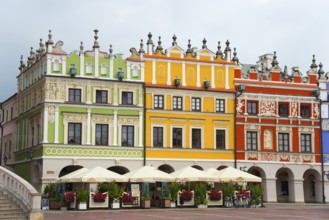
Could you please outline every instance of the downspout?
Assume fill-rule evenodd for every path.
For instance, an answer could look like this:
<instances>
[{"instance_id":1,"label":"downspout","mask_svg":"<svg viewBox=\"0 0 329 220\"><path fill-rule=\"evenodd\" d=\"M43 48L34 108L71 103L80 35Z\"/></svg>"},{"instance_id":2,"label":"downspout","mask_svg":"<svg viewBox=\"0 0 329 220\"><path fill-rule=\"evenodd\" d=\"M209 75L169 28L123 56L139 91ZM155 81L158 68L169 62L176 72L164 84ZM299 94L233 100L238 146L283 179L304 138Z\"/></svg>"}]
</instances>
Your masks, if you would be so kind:
<instances>
[{"instance_id":1,"label":"downspout","mask_svg":"<svg viewBox=\"0 0 329 220\"><path fill-rule=\"evenodd\" d=\"M146 94L145 83L143 83L143 91L144 95L143 104L143 124L144 132L143 149L143 166L147 165L146 164Z\"/></svg>"},{"instance_id":2,"label":"downspout","mask_svg":"<svg viewBox=\"0 0 329 220\"><path fill-rule=\"evenodd\" d=\"M2 103L0 105L0 110L2 111L1 116L0 126L1 130L1 135L0 150L0 166L2 166L2 154L3 138L3 128L2 124L4 120L4 111Z\"/></svg>"},{"instance_id":3,"label":"downspout","mask_svg":"<svg viewBox=\"0 0 329 220\"><path fill-rule=\"evenodd\" d=\"M244 85L240 85L238 86L237 87L237 92L235 92L234 107L234 168L237 168L237 151L236 134L236 125L237 109L236 110L237 102L237 98L242 95L244 89Z\"/></svg>"}]
</instances>

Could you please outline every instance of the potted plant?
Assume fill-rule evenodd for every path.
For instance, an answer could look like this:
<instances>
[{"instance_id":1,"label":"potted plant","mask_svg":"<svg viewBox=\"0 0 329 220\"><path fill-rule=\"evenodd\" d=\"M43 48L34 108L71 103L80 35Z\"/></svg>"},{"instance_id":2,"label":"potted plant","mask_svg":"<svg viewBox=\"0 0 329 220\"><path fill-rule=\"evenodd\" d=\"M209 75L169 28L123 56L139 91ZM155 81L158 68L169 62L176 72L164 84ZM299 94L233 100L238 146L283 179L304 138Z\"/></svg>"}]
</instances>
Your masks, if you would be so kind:
<instances>
[{"instance_id":1,"label":"potted plant","mask_svg":"<svg viewBox=\"0 0 329 220\"><path fill-rule=\"evenodd\" d=\"M87 209L87 203L89 196L89 191L81 189L76 193L76 198L78 202L78 208L79 210L83 210Z\"/></svg>"},{"instance_id":2,"label":"potted plant","mask_svg":"<svg viewBox=\"0 0 329 220\"><path fill-rule=\"evenodd\" d=\"M233 205L233 201L234 193L235 189L233 185L224 185L221 190L223 194L223 197L225 201L225 204L223 204L227 207L232 207Z\"/></svg>"},{"instance_id":3,"label":"potted plant","mask_svg":"<svg viewBox=\"0 0 329 220\"><path fill-rule=\"evenodd\" d=\"M149 208L151 207L150 203L151 205L150 201L151 199L149 195L149 188L147 184L146 187L145 186L144 191L142 196L141 207L144 208Z\"/></svg>"},{"instance_id":4,"label":"potted plant","mask_svg":"<svg viewBox=\"0 0 329 220\"><path fill-rule=\"evenodd\" d=\"M97 193L92 194L92 198L94 202L105 202L105 201L107 198L107 193L99 192L95 192Z\"/></svg>"},{"instance_id":5,"label":"potted plant","mask_svg":"<svg viewBox=\"0 0 329 220\"><path fill-rule=\"evenodd\" d=\"M182 207L183 205L188 206L192 206L194 205L194 201L193 196L194 196L194 192L188 189L183 189L179 194L179 203Z\"/></svg>"},{"instance_id":6,"label":"potted plant","mask_svg":"<svg viewBox=\"0 0 329 220\"><path fill-rule=\"evenodd\" d=\"M120 198L123 192L123 187L119 186L114 182L112 182L109 186L108 191L109 197L111 204L111 208L114 209L119 209L120 207Z\"/></svg>"},{"instance_id":7,"label":"potted plant","mask_svg":"<svg viewBox=\"0 0 329 220\"><path fill-rule=\"evenodd\" d=\"M251 207L259 207L261 205L262 201L262 197L264 190L260 185L255 185L250 187L250 192L251 194L250 199Z\"/></svg>"},{"instance_id":8,"label":"potted plant","mask_svg":"<svg viewBox=\"0 0 329 220\"><path fill-rule=\"evenodd\" d=\"M194 186L194 204L199 208L200 205L200 208L206 208L206 207L208 203L206 197L207 189L207 185L203 183L199 183Z\"/></svg>"},{"instance_id":9,"label":"potted plant","mask_svg":"<svg viewBox=\"0 0 329 220\"><path fill-rule=\"evenodd\" d=\"M171 197L169 192L168 191L164 191L164 194L161 198L162 201L161 202L163 208L167 208L171 207Z\"/></svg>"},{"instance_id":10,"label":"potted plant","mask_svg":"<svg viewBox=\"0 0 329 220\"><path fill-rule=\"evenodd\" d=\"M48 183L45 187L43 193L45 197L46 198L48 199L49 209L54 210L59 210L60 208L61 197L57 191L57 187L55 183Z\"/></svg>"},{"instance_id":11,"label":"potted plant","mask_svg":"<svg viewBox=\"0 0 329 220\"><path fill-rule=\"evenodd\" d=\"M132 205L132 204L134 200L133 196L131 194L124 192L122 196L122 201L123 205Z\"/></svg>"},{"instance_id":12,"label":"potted plant","mask_svg":"<svg viewBox=\"0 0 329 220\"><path fill-rule=\"evenodd\" d=\"M76 193L73 191L69 191L65 193L64 199L67 204L69 204L71 209L74 209L75 208L76 200Z\"/></svg>"},{"instance_id":13,"label":"potted plant","mask_svg":"<svg viewBox=\"0 0 329 220\"><path fill-rule=\"evenodd\" d=\"M176 207L177 198L179 190L180 190L179 187L178 183L174 182L170 184L169 187L170 194L171 200L171 207Z\"/></svg>"},{"instance_id":14,"label":"potted plant","mask_svg":"<svg viewBox=\"0 0 329 220\"><path fill-rule=\"evenodd\" d=\"M222 192L219 190L215 189L211 189L211 190L207 192L208 206L218 206L222 205Z\"/></svg>"}]
</instances>

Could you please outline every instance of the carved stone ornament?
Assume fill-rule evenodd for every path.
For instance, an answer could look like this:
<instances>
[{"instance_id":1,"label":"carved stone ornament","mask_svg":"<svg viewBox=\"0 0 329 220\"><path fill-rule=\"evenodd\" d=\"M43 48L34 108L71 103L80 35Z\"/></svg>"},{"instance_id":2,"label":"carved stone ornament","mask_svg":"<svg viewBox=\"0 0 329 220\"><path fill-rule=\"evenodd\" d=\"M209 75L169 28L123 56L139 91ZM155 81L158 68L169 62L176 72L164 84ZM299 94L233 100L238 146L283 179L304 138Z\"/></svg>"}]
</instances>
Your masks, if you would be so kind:
<instances>
[{"instance_id":1,"label":"carved stone ornament","mask_svg":"<svg viewBox=\"0 0 329 220\"><path fill-rule=\"evenodd\" d=\"M85 122L87 119L87 114L83 114L71 113L63 113L64 121L65 122Z\"/></svg>"},{"instance_id":2,"label":"carved stone ornament","mask_svg":"<svg viewBox=\"0 0 329 220\"><path fill-rule=\"evenodd\" d=\"M290 116L293 117L298 117L297 108L298 110L298 104L296 102L292 102L291 105L291 112Z\"/></svg>"},{"instance_id":3,"label":"carved stone ornament","mask_svg":"<svg viewBox=\"0 0 329 220\"><path fill-rule=\"evenodd\" d=\"M313 117L316 119L320 118L319 117L319 106L316 102L313 106L313 112L314 110Z\"/></svg>"},{"instance_id":4,"label":"carved stone ornament","mask_svg":"<svg viewBox=\"0 0 329 220\"><path fill-rule=\"evenodd\" d=\"M92 115L92 121L95 123L109 123L113 121L113 116L103 115Z\"/></svg>"},{"instance_id":5,"label":"carved stone ornament","mask_svg":"<svg viewBox=\"0 0 329 220\"><path fill-rule=\"evenodd\" d=\"M277 154L275 153L261 153L261 160L266 161L277 161Z\"/></svg>"},{"instance_id":6,"label":"carved stone ornament","mask_svg":"<svg viewBox=\"0 0 329 220\"><path fill-rule=\"evenodd\" d=\"M248 152L247 155L247 159L251 159L256 160L254 159L258 160L258 153L252 152Z\"/></svg>"},{"instance_id":7,"label":"carved stone ornament","mask_svg":"<svg viewBox=\"0 0 329 220\"><path fill-rule=\"evenodd\" d=\"M293 154L291 157L291 161L294 162L300 162L300 155L298 154Z\"/></svg>"},{"instance_id":8,"label":"carved stone ornament","mask_svg":"<svg viewBox=\"0 0 329 220\"><path fill-rule=\"evenodd\" d=\"M238 99L238 101L236 107L236 111L238 114L242 113L243 110L242 109L245 103L244 104L244 100Z\"/></svg>"},{"instance_id":9,"label":"carved stone ornament","mask_svg":"<svg viewBox=\"0 0 329 220\"><path fill-rule=\"evenodd\" d=\"M55 106L51 105L52 106L48 106L48 120L50 123L54 123L55 119Z\"/></svg>"},{"instance_id":10,"label":"carved stone ornament","mask_svg":"<svg viewBox=\"0 0 329 220\"><path fill-rule=\"evenodd\" d=\"M275 111L275 106L276 106L275 102L271 101L262 101L260 107L260 115L265 116L276 116Z\"/></svg>"},{"instance_id":11,"label":"carved stone ornament","mask_svg":"<svg viewBox=\"0 0 329 220\"><path fill-rule=\"evenodd\" d=\"M273 147L273 143L272 145L273 141L272 134L271 130L267 129L265 129L264 134L264 148L267 149L272 149Z\"/></svg>"}]
</instances>

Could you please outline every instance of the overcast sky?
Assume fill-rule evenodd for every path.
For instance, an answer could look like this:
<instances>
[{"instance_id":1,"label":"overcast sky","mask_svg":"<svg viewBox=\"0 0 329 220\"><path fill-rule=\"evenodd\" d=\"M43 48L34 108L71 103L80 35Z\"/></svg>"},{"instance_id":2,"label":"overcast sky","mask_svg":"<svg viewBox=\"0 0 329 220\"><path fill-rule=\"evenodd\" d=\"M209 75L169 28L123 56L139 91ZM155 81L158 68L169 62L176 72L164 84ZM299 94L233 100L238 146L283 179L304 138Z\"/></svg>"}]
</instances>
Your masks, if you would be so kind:
<instances>
[{"instance_id":1,"label":"overcast sky","mask_svg":"<svg viewBox=\"0 0 329 220\"><path fill-rule=\"evenodd\" d=\"M139 47L141 37L146 42L148 32L153 33L153 41L157 42L158 35L162 37L162 44L165 49L171 46L172 36L176 33L178 45L185 49L189 38L192 46L200 48L204 37L208 40L207 47L213 51L217 50L217 42L221 40L223 48L227 38L231 43L231 48L236 47L241 63L255 64L260 55L277 51L278 61L281 68L287 65L289 70L294 66L299 66L304 75L311 63L312 55L316 55L317 63L323 62L325 72L329 71L329 14L329 1L323 0L182 0L60 0L53 1L40 0L11 0L1 4L0 23L0 66L0 103L16 92L16 77L19 73L18 67L20 59L20 55L24 55L25 63L31 47L38 48L39 39L47 40L48 30L52 30L54 43L61 39L64 43L63 49L68 52L79 49L80 41L84 42L85 50L93 48L93 29L99 29L99 42L102 51L108 51L109 45L113 45L114 53L122 53L127 56L131 47Z\"/></svg>"}]
</instances>

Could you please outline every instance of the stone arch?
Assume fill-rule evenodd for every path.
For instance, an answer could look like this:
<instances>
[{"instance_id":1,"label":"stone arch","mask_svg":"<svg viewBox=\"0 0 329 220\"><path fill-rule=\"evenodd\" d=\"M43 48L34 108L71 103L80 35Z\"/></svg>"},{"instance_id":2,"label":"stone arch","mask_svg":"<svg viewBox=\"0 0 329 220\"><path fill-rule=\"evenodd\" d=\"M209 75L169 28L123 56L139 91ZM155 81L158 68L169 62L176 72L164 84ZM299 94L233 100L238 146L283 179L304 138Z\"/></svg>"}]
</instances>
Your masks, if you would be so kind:
<instances>
[{"instance_id":1,"label":"stone arch","mask_svg":"<svg viewBox=\"0 0 329 220\"><path fill-rule=\"evenodd\" d=\"M130 172L129 169L125 168L127 167L119 166L114 166L107 168L109 170L122 175L126 173Z\"/></svg>"},{"instance_id":2,"label":"stone arch","mask_svg":"<svg viewBox=\"0 0 329 220\"><path fill-rule=\"evenodd\" d=\"M83 167L79 165L70 165L68 166L67 166L61 169L61 170L58 177L61 177L68 174L81 168Z\"/></svg>"},{"instance_id":3,"label":"stone arch","mask_svg":"<svg viewBox=\"0 0 329 220\"><path fill-rule=\"evenodd\" d=\"M256 166L253 166L249 168L247 172L251 174L259 177L263 179L266 179L266 175L265 171L261 168Z\"/></svg>"},{"instance_id":4,"label":"stone arch","mask_svg":"<svg viewBox=\"0 0 329 220\"><path fill-rule=\"evenodd\" d=\"M303 175L303 185L304 199L305 203L310 203L321 202L322 200L322 188L321 181L322 181L320 173L317 170L313 169L309 169L305 171Z\"/></svg>"},{"instance_id":5,"label":"stone arch","mask_svg":"<svg viewBox=\"0 0 329 220\"><path fill-rule=\"evenodd\" d=\"M193 165L192 167L199 170L203 171L204 170L201 166L197 165Z\"/></svg>"},{"instance_id":6,"label":"stone arch","mask_svg":"<svg viewBox=\"0 0 329 220\"><path fill-rule=\"evenodd\" d=\"M164 164L160 166L159 165L158 169L169 174L174 172L175 171L173 167L167 164Z\"/></svg>"},{"instance_id":7,"label":"stone arch","mask_svg":"<svg viewBox=\"0 0 329 220\"><path fill-rule=\"evenodd\" d=\"M229 166L224 165L222 165L218 167L217 170L221 170L227 168Z\"/></svg>"},{"instance_id":8,"label":"stone arch","mask_svg":"<svg viewBox=\"0 0 329 220\"><path fill-rule=\"evenodd\" d=\"M276 183L277 201L280 202L293 202L294 200L294 175L290 168L282 167L284 168L280 168L276 173Z\"/></svg>"}]
</instances>

